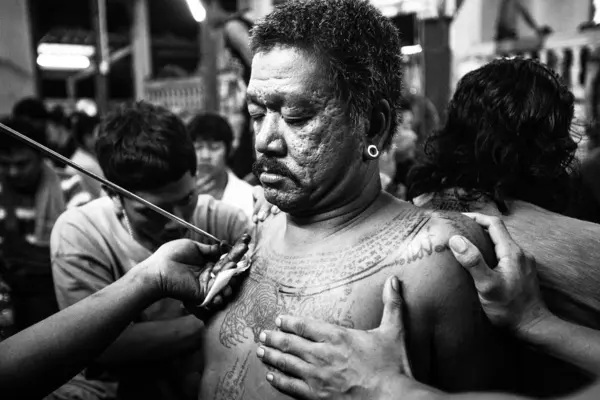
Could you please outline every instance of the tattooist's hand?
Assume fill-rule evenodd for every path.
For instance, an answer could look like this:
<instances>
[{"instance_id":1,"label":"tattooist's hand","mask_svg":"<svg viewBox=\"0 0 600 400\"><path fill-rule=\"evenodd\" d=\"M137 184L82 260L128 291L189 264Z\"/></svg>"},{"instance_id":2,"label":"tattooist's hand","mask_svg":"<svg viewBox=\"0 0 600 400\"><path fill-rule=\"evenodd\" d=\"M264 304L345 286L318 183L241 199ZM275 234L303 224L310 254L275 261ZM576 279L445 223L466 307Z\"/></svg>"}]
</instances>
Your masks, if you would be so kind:
<instances>
[{"instance_id":1,"label":"tattooist's hand","mask_svg":"<svg viewBox=\"0 0 600 400\"><path fill-rule=\"evenodd\" d=\"M395 276L385 282L383 295L384 303L384 311L380 327L370 331L351 330L323 322L288 316L279 317L276 322L281 331L265 331L259 337L262 343L257 352L258 357L266 364L276 369L267 374L267 380L280 392L301 400L344 399L373 399L394 398L387 396L386 391L390 382L397 382L403 379L402 374L412 375L405 344L402 308L403 302L400 292L400 283Z\"/></svg>"},{"instance_id":2,"label":"tattooist's hand","mask_svg":"<svg viewBox=\"0 0 600 400\"><path fill-rule=\"evenodd\" d=\"M182 300L188 309L199 317L205 318L208 310L216 306L220 306L226 303L224 299L232 295L233 291L231 286L226 287L212 302L210 306L197 310L196 306L203 302L212 285L214 278L218 272L236 267L237 262L239 262L247 251L250 239L249 235L243 235L235 244L230 252L222 258L218 245L208 246L186 239L169 242L160 247L153 255L140 265L150 277L162 297L170 297Z\"/></svg>"},{"instance_id":3,"label":"tattooist's hand","mask_svg":"<svg viewBox=\"0 0 600 400\"><path fill-rule=\"evenodd\" d=\"M467 239L461 236L454 236L449 240L450 247L456 259L471 275L474 280L481 304L487 316L494 325L507 328L518 334L526 330L543 319L551 315L542 298L537 275L535 258L523 251L510 235L501 219L476 213L465 213L465 215L473 219L486 229L494 243L498 264L495 269L489 268L479 250Z\"/></svg>"},{"instance_id":4,"label":"tattooist's hand","mask_svg":"<svg viewBox=\"0 0 600 400\"><path fill-rule=\"evenodd\" d=\"M260 222L264 222L268 216L273 215L277 215L280 211L278 207L268 203L264 195L264 189L260 186L253 187L254 209L252 219L252 221L256 224Z\"/></svg>"}]
</instances>

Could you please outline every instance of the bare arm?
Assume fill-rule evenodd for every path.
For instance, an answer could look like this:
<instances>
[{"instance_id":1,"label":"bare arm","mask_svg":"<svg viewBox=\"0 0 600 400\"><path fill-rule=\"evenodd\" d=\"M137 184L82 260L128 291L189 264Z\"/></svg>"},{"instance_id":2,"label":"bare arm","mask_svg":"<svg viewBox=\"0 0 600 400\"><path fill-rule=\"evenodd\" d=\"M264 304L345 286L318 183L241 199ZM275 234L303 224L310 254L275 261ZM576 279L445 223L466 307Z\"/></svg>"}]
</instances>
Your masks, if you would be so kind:
<instances>
[{"instance_id":1,"label":"bare arm","mask_svg":"<svg viewBox=\"0 0 600 400\"><path fill-rule=\"evenodd\" d=\"M156 299L156 293L138 269L110 286L16 335L0 343L0 388L3 398L40 398L73 376L115 339L137 314Z\"/></svg>"},{"instance_id":2,"label":"bare arm","mask_svg":"<svg viewBox=\"0 0 600 400\"><path fill-rule=\"evenodd\" d=\"M96 362L102 365L121 367L128 363L139 363L152 360L169 359L182 355L186 352L196 350L200 343L200 335L204 324L194 316L190 315L170 320L136 323L127 328L112 345L111 344Z\"/></svg>"},{"instance_id":3,"label":"bare arm","mask_svg":"<svg viewBox=\"0 0 600 400\"><path fill-rule=\"evenodd\" d=\"M207 266L206 256L214 257L218 246L203 246L189 240L179 240L165 244L147 260L139 264L118 281L20 333L0 343L0 392L4 399L41 398L73 376L100 354L143 309L164 296L199 304L207 294L212 281L209 274L219 268L229 268L240 260L247 249L247 244L236 254L230 253L231 264L219 264L214 268Z\"/></svg>"},{"instance_id":4,"label":"bare arm","mask_svg":"<svg viewBox=\"0 0 600 400\"><path fill-rule=\"evenodd\" d=\"M451 236L458 234L470 237L481 246L492 259L493 253L484 235L483 231L477 224L461 215L454 213L435 213L431 221L423 232L413 240L412 247L425 247L428 240L436 251L432 256L411 267L403 278L405 289L405 300L412 315L423 315L430 327L431 364L432 368L429 378L424 382L446 391L455 392L470 390L487 390L512 388L512 379L498 379L498 376L512 376L509 367L514 354L509 349L505 338L492 327L482 310L472 280L456 260L448 247L448 241ZM411 332L414 318L406 321ZM409 350L412 345L410 339Z\"/></svg>"},{"instance_id":5,"label":"bare arm","mask_svg":"<svg viewBox=\"0 0 600 400\"><path fill-rule=\"evenodd\" d=\"M538 348L542 352L546 353L563 360L595 375L600 377L600 332L583 326L576 325L561 319L553 315L549 315L531 326L520 332L518 335L521 339Z\"/></svg>"},{"instance_id":6,"label":"bare arm","mask_svg":"<svg viewBox=\"0 0 600 400\"><path fill-rule=\"evenodd\" d=\"M247 66L251 65L252 61L252 53L250 49L250 38L248 30L244 24L238 21L234 20L229 22L225 26L225 32L231 44L239 53L242 57Z\"/></svg>"},{"instance_id":7,"label":"bare arm","mask_svg":"<svg viewBox=\"0 0 600 400\"><path fill-rule=\"evenodd\" d=\"M487 229L496 246L496 252L499 260L498 265L493 271L482 259L477 247L470 243L466 243L467 247L463 253L455 253L456 257L471 274L477 288L483 309L494 325L509 329L520 339L538 348L543 352L575 365L595 375L600 376L600 332L589 328L573 324L558 318L549 311L542 298L537 277L535 259L524 252L510 236L501 219L480 214L468 214Z\"/></svg>"}]
</instances>

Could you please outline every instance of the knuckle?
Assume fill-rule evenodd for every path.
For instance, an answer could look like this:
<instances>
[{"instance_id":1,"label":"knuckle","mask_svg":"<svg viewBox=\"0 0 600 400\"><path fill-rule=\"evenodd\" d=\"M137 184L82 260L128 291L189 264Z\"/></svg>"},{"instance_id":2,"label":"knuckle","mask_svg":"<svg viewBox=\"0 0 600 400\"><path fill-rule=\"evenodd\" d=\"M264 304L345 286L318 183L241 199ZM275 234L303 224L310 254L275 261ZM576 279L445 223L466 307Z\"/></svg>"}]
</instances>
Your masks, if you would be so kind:
<instances>
[{"instance_id":1,"label":"knuckle","mask_svg":"<svg viewBox=\"0 0 600 400\"><path fill-rule=\"evenodd\" d=\"M288 372L288 363L285 357L281 356L277 357L275 357L274 362L274 366L275 364L276 368L283 372Z\"/></svg>"},{"instance_id":2,"label":"knuckle","mask_svg":"<svg viewBox=\"0 0 600 400\"><path fill-rule=\"evenodd\" d=\"M306 331L306 325L304 321L303 320L299 320L294 323L294 329L293 329L296 334L302 337L303 337Z\"/></svg>"},{"instance_id":3,"label":"knuckle","mask_svg":"<svg viewBox=\"0 0 600 400\"><path fill-rule=\"evenodd\" d=\"M289 352L290 348L290 341L288 337L286 336L285 336L281 338L279 342L279 346L278 346L281 351L285 353Z\"/></svg>"}]
</instances>

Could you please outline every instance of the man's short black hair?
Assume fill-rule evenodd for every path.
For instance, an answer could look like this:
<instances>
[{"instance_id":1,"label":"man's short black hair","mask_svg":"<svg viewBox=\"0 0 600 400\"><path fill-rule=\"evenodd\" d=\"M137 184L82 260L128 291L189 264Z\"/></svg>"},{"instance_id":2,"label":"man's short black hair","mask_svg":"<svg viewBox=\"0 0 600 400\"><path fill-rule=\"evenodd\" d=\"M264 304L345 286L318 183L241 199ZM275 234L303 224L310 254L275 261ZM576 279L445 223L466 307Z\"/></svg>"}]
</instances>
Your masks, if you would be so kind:
<instances>
[{"instance_id":1,"label":"man's short black hair","mask_svg":"<svg viewBox=\"0 0 600 400\"><path fill-rule=\"evenodd\" d=\"M409 178L409 197L413 198L424 193L435 193L450 188L463 188L472 196L486 194L494 200L502 212L508 212L506 200L511 198L526 201L554 212L564 212L570 201L570 175L576 166L574 159L577 145L572 136L571 128L574 115L574 96L560 78L548 67L534 60L518 58L496 60L464 76L459 82L455 93L449 104L445 126L428 138L425 147L425 157L419 166L413 169Z\"/></svg>"},{"instance_id":2,"label":"man's short black hair","mask_svg":"<svg viewBox=\"0 0 600 400\"><path fill-rule=\"evenodd\" d=\"M47 109L43 101L37 98L29 97L30 98L25 98L16 103L12 111L12 116L22 118L27 118L35 120L41 120L45 121L49 118L49 114Z\"/></svg>"},{"instance_id":3,"label":"man's short black hair","mask_svg":"<svg viewBox=\"0 0 600 400\"><path fill-rule=\"evenodd\" d=\"M210 113L204 113L196 116L188 123L188 132L194 142L202 140L205 141L211 141L222 142L226 145L227 154L229 156L233 140L233 131L230 125L226 119L218 114Z\"/></svg>"},{"instance_id":4,"label":"man's short black hair","mask_svg":"<svg viewBox=\"0 0 600 400\"><path fill-rule=\"evenodd\" d=\"M348 104L350 114L355 121L358 117L369 116L374 105L383 98L389 102L391 109L391 127L386 146L390 143L397 126L402 82L401 43L397 29L389 19L383 16L379 10L364 0L291 0L276 7L274 11L256 25L252 31L251 46L254 53L267 52L279 45L302 49L315 56L326 68L328 77L337 96Z\"/></svg>"},{"instance_id":5,"label":"man's short black hair","mask_svg":"<svg viewBox=\"0 0 600 400\"><path fill-rule=\"evenodd\" d=\"M17 117L6 117L1 119L1 122L5 125L15 130L42 145L46 145L46 139L45 130L41 127L33 123L30 119ZM33 147L23 142L4 132L0 132L0 152L5 154L27 148L28 149L32 149L36 151Z\"/></svg>"},{"instance_id":6,"label":"man's short black hair","mask_svg":"<svg viewBox=\"0 0 600 400\"><path fill-rule=\"evenodd\" d=\"M154 190L178 180L187 172L196 175L196 157L192 141L186 130L184 123L173 113L162 107L143 102L120 106L107 117L102 125L96 143L96 153L100 165L107 179L131 191L143 191Z\"/></svg>"}]
</instances>

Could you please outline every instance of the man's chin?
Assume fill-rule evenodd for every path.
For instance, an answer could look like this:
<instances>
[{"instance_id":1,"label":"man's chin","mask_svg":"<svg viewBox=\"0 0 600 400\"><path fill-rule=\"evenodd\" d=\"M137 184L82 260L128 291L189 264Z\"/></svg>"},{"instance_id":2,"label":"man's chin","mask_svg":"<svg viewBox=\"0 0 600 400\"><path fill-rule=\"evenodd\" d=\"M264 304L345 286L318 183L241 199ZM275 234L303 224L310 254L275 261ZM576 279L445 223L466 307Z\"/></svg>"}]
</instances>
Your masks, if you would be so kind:
<instances>
[{"instance_id":1,"label":"man's chin","mask_svg":"<svg viewBox=\"0 0 600 400\"><path fill-rule=\"evenodd\" d=\"M263 185L265 199L271 204L275 205L282 211L286 213L292 213L296 210L304 208L307 204L306 198L292 191Z\"/></svg>"}]
</instances>

